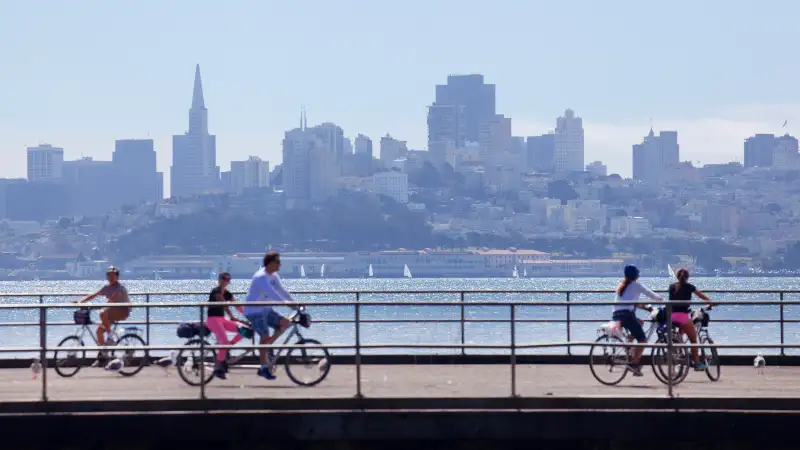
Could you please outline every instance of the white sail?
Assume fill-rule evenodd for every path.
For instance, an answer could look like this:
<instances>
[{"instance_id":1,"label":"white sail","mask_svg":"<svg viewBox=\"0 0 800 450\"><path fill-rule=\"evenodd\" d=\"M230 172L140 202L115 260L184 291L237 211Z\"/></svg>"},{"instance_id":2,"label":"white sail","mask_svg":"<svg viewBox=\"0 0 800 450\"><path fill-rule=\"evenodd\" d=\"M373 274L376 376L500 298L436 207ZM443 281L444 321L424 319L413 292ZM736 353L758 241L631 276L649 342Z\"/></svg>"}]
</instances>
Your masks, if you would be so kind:
<instances>
[{"instance_id":1,"label":"white sail","mask_svg":"<svg viewBox=\"0 0 800 450\"><path fill-rule=\"evenodd\" d=\"M526 278L527 278L527 270L525 267L523 270L523 277Z\"/></svg>"},{"instance_id":2,"label":"white sail","mask_svg":"<svg viewBox=\"0 0 800 450\"><path fill-rule=\"evenodd\" d=\"M158 271L154 271L154 279L157 280L161 280L161 277Z\"/></svg>"},{"instance_id":3,"label":"white sail","mask_svg":"<svg viewBox=\"0 0 800 450\"><path fill-rule=\"evenodd\" d=\"M669 263L668 266L668 271L671 278L677 278L675 271L673 269Z\"/></svg>"},{"instance_id":4,"label":"white sail","mask_svg":"<svg viewBox=\"0 0 800 450\"><path fill-rule=\"evenodd\" d=\"M322 264L320 271L320 277L323 278L324 278L325 268L325 264Z\"/></svg>"},{"instance_id":5,"label":"white sail","mask_svg":"<svg viewBox=\"0 0 800 450\"><path fill-rule=\"evenodd\" d=\"M407 264L405 265L404 266L404 277L408 278L412 278L412 275L409 268Z\"/></svg>"},{"instance_id":6,"label":"white sail","mask_svg":"<svg viewBox=\"0 0 800 450\"><path fill-rule=\"evenodd\" d=\"M305 278L306 276L306 274L304 266L305 265L301 265L300 270L300 274L301 278Z\"/></svg>"},{"instance_id":7,"label":"white sail","mask_svg":"<svg viewBox=\"0 0 800 450\"><path fill-rule=\"evenodd\" d=\"M372 264L370 264L368 270L368 276L370 277L374 277L373 268Z\"/></svg>"},{"instance_id":8,"label":"white sail","mask_svg":"<svg viewBox=\"0 0 800 450\"><path fill-rule=\"evenodd\" d=\"M519 278L519 274L516 264L513 269L512 276L514 278Z\"/></svg>"}]
</instances>

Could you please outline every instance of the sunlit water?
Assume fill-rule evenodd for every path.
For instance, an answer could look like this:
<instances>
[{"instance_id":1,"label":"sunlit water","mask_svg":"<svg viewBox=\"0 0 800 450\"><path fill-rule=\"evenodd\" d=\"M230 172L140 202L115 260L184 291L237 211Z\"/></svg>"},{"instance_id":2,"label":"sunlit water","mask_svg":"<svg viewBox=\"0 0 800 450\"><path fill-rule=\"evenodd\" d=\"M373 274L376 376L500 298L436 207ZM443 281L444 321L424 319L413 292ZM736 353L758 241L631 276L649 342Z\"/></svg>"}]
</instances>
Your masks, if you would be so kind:
<instances>
[{"instance_id":1,"label":"sunlit water","mask_svg":"<svg viewBox=\"0 0 800 450\"><path fill-rule=\"evenodd\" d=\"M313 302L346 302L356 300L354 295L325 293L332 291L380 291L380 294L361 294L360 300L394 302L423 301L452 302L454 306L362 306L360 314L363 321L388 320L403 320L407 323L362 323L360 341L367 344L461 344L461 297L459 293L417 294L408 291L466 291L464 313L469 322L464 325L464 343L469 344L508 344L510 340L510 324L493 321L510 319L510 307L490 307L469 305L477 301L513 302L520 301L563 302L566 295L545 292L557 290L612 290L619 281L614 278L566 278L496 279L318 279L284 280L290 290L316 292L297 296L299 300L308 303L315 322L304 334L327 344L354 345L356 327L351 323L318 323L327 320L354 320L354 306L313 307ZM724 304L712 312L711 336L719 343L779 344L781 340L780 325L780 306L758 306L724 305L725 300L780 300L779 294L713 294L714 299ZM45 303L63 303L76 299L51 294L83 294L94 291L102 285L101 281L36 281L32 282L0 282L0 290L6 294L43 293ZM691 280L702 290L799 290L798 278L699 278ZM558 322L521 322L516 325L516 344L567 342L567 324ZM610 320L611 306L571 306L571 319L596 320L596 323L573 323L570 328L571 341L590 341L596 339L599 322ZM206 292L216 284L213 280L124 281L131 294L150 292ZM38 326L0 326L0 347L39 346ZM538 306L518 306L515 311L516 319L557 321L566 319L566 306ZM198 321L198 308L151 308L150 321ZM800 306L784 305L784 319L798 323L785 323L784 342L800 346ZM182 344L175 332L177 325L153 324L149 328L150 343L154 345ZM38 312L34 310L0 309L0 323L39 322ZM49 346L57 345L63 337L74 331L76 326L51 325L47 327L46 340ZM366 349L363 353L383 353L454 354L462 350L394 349ZM150 303L202 301L204 296L178 295L150 295ZM47 322L71 322L74 308L48 311ZM570 301L612 301L613 294L571 294ZM521 349L518 353L566 354L565 346L534 349ZM669 279L649 278L641 281L653 289L666 289ZM3 299L4 304L37 303L40 298L16 296ZM714 323L715 320L775 319L775 323ZM495 290L532 290L544 292L497 294L479 292ZM234 280L231 291L246 291L248 280ZM757 349L725 349L721 353L756 354ZM145 308L136 308L130 320L146 320ZM502 350L470 349L466 353L507 353ZM783 295L786 301L800 301L800 293ZM145 304L145 295L132 295L132 302ZM587 347L572 348L573 353L587 353ZM424 323L425 320L455 321L443 323ZM776 349L763 349L764 354L778 353ZM786 353L797 354L799 350L787 348ZM27 354L15 353L4 357L19 357ZM352 350L336 350L335 353L352 353Z\"/></svg>"}]
</instances>

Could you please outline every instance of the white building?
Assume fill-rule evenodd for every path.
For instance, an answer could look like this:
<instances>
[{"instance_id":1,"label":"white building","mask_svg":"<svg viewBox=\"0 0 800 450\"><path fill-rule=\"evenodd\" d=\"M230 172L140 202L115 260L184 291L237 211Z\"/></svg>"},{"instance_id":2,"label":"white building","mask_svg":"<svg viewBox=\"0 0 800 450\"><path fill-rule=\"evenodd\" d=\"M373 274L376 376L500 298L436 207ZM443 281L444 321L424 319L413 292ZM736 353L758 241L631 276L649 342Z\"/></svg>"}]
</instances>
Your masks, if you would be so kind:
<instances>
[{"instance_id":1,"label":"white building","mask_svg":"<svg viewBox=\"0 0 800 450\"><path fill-rule=\"evenodd\" d=\"M269 175L270 171L269 166L269 162L261 160L259 157L251 156L245 161L231 161L230 179L231 187L231 191L235 193L240 193L246 188L251 188L268 187L270 184Z\"/></svg>"},{"instance_id":2,"label":"white building","mask_svg":"<svg viewBox=\"0 0 800 450\"><path fill-rule=\"evenodd\" d=\"M408 152L407 141L401 141L394 138L388 134L380 139L380 159L386 167L390 166L393 161L406 157Z\"/></svg>"},{"instance_id":3,"label":"white building","mask_svg":"<svg viewBox=\"0 0 800 450\"><path fill-rule=\"evenodd\" d=\"M198 195L218 189L220 177L219 168L216 164L216 136L209 134L208 127L208 111L205 105L199 64L196 68L191 109L189 109L189 130L184 134L173 136L173 160L171 168L171 197L181 197Z\"/></svg>"},{"instance_id":4,"label":"white building","mask_svg":"<svg viewBox=\"0 0 800 450\"><path fill-rule=\"evenodd\" d=\"M643 236L650 233L652 230L652 225L648 219L641 217L629 217L613 217L610 221L610 232L614 234L626 236Z\"/></svg>"},{"instance_id":5,"label":"white building","mask_svg":"<svg viewBox=\"0 0 800 450\"><path fill-rule=\"evenodd\" d=\"M554 163L556 173L565 173L575 171L580 172L584 170L584 132L582 124L582 118L576 117L574 111L567 109L563 117L558 117L555 132L555 148Z\"/></svg>"},{"instance_id":6,"label":"white building","mask_svg":"<svg viewBox=\"0 0 800 450\"><path fill-rule=\"evenodd\" d=\"M586 171L595 176L599 177L603 177L607 176L607 166L600 161L594 161L586 166Z\"/></svg>"},{"instance_id":7,"label":"white building","mask_svg":"<svg viewBox=\"0 0 800 450\"><path fill-rule=\"evenodd\" d=\"M64 159L64 149L47 144L43 144L36 147L27 147L27 179L32 182L51 181L61 181Z\"/></svg>"},{"instance_id":8,"label":"white building","mask_svg":"<svg viewBox=\"0 0 800 450\"><path fill-rule=\"evenodd\" d=\"M490 154L501 154L511 149L512 137L511 119L502 115L496 115L489 120L484 122L479 125L479 145Z\"/></svg>"},{"instance_id":9,"label":"white building","mask_svg":"<svg viewBox=\"0 0 800 450\"><path fill-rule=\"evenodd\" d=\"M373 175L373 193L380 195L384 195L392 198L398 202L404 204L408 203L408 174L396 171L388 171L386 172L380 172Z\"/></svg>"}]
</instances>

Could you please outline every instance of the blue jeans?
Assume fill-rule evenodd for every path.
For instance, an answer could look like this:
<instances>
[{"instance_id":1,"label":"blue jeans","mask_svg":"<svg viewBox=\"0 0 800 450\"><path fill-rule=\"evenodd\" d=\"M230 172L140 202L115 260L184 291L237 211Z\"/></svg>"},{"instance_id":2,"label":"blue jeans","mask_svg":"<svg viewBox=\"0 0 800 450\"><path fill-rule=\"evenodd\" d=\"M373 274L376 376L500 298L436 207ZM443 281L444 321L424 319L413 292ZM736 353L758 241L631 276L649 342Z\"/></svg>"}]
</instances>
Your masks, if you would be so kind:
<instances>
[{"instance_id":1,"label":"blue jeans","mask_svg":"<svg viewBox=\"0 0 800 450\"><path fill-rule=\"evenodd\" d=\"M245 315L245 316L251 324L253 329L258 335L263 337L270 335L269 330L270 327L276 330L280 328L280 322L286 318L272 309L268 309Z\"/></svg>"}]
</instances>

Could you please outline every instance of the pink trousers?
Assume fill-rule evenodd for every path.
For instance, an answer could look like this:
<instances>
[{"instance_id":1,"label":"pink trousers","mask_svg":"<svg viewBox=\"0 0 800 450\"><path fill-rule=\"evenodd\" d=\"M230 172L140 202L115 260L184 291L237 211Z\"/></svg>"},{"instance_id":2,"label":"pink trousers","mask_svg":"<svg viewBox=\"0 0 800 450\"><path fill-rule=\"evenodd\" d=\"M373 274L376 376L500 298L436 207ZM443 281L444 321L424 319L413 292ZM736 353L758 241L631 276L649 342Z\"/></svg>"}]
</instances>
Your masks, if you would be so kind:
<instances>
[{"instance_id":1,"label":"pink trousers","mask_svg":"<svg viewBox=\"0 0 800 450\"><path fill-rule=\"evenodd\" d=\"M211 317L207 317L206 323L208 327L215 335L219 345L235 345L244 337L238 333L238 323L225 317L215 316ZM220 362L225 361L228 351L224 349L218 351L217 360ZM232 340L228 340L227 332L234 332L235 336Z\"/></svg>"}]
</instances>

